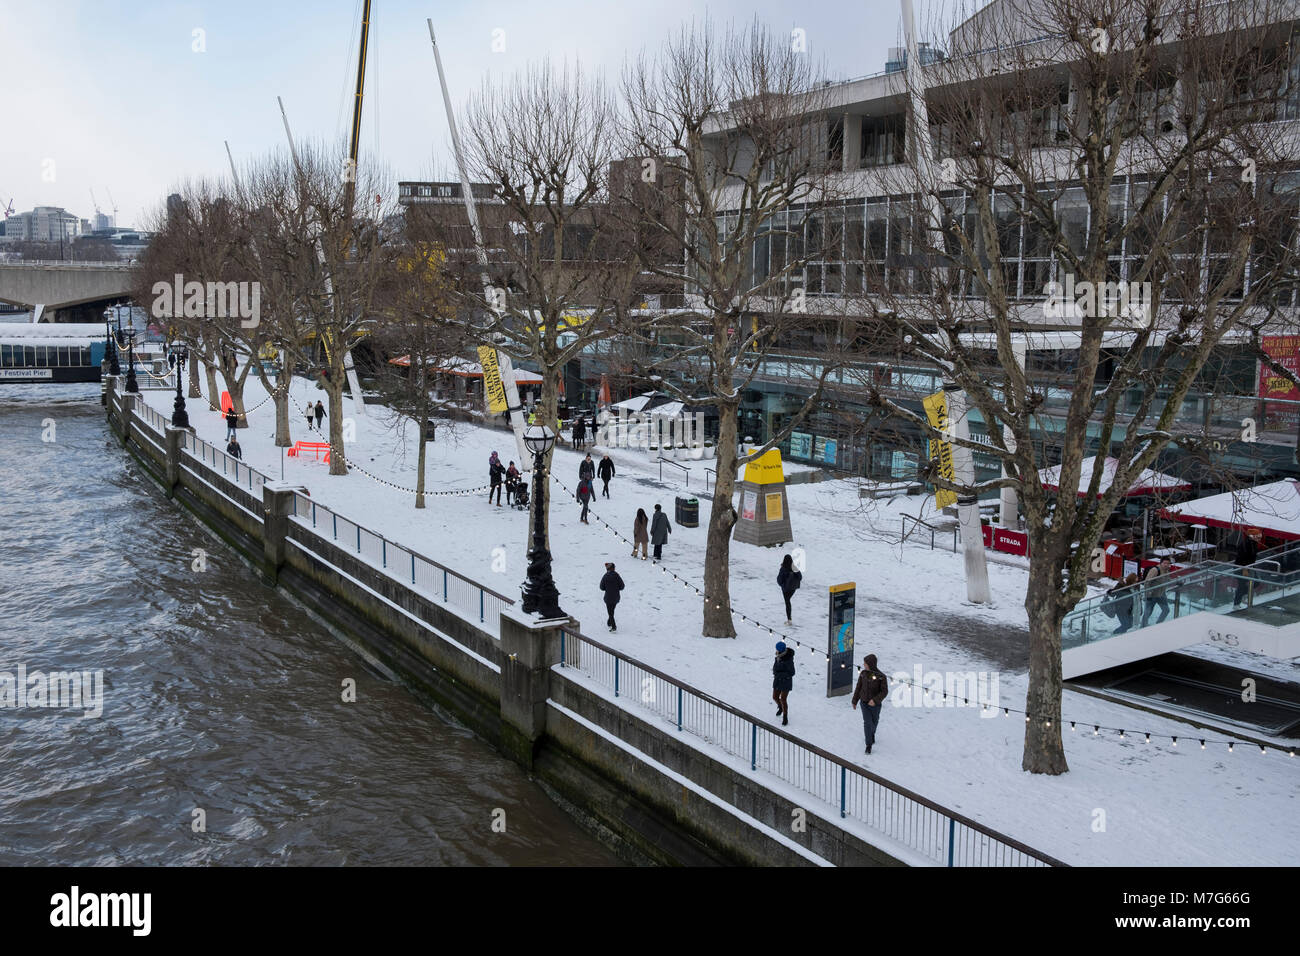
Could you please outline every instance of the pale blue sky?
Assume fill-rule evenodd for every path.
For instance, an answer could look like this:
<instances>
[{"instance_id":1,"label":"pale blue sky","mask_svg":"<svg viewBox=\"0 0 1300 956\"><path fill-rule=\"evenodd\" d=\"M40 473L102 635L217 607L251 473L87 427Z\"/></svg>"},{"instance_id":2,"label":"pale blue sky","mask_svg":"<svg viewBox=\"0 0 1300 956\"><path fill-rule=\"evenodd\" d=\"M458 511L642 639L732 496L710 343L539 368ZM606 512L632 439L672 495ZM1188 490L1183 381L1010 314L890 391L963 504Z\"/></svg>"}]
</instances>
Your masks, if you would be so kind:
<instances>
[{"instance_id":1,"label":"pale blue sky","mask_svg":"<svg viewBox=\"0 0 1300 956\"><path fill-rule=\"evenodd\" d=\"M135 225L182 179L227 172L222 140L227 138L238 161L285 145L275 97L283 96L296 139L343 137L349 122L360 0L224 0L220 3L168 0L0 0L0 36L4 58L0 79L0 206L12 196L16 212L42 205L63 205L86 219L92 216L90 188L106 213L111 189L122 225ZM708 15L718 22L746 22L754 15L775 30L805 29L809 52L834 79L878 72L900 35L898 0L712 0L481 0L373 0L362 140L363 157L377 155L400 178L454 178L425 17L433 17L456 107L488 76L505 75L541 57L576 60L615 79L625 59L645 47L656 48L680 23ZM495 29L504 30L505 53L491 52ZM203 30L204 52L194 52L196 28Z\"/></svg>"}]
</instances>

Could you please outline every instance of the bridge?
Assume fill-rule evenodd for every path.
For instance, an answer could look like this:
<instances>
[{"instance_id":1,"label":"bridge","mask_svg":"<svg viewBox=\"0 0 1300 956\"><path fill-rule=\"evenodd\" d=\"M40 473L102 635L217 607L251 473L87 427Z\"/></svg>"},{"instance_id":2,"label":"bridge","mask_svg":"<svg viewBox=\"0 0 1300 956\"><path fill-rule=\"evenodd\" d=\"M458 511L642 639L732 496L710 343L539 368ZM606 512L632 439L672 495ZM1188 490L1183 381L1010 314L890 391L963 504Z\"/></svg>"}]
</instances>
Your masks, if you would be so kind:
<instances>
[{"instance_id":1,"label":"bridge","mask_svg":"<svg viewBox=\"0 0 1300 956\"><path fill-rule=\"evenodd\" d=\"M127 299L131 286L133 265L128 262L89 262L46 260L28 260L12 262L0 262L0 301L41 311L37 321L68 321L93 322L98 320L104 308Z\"/></svg>"}]
</instances>

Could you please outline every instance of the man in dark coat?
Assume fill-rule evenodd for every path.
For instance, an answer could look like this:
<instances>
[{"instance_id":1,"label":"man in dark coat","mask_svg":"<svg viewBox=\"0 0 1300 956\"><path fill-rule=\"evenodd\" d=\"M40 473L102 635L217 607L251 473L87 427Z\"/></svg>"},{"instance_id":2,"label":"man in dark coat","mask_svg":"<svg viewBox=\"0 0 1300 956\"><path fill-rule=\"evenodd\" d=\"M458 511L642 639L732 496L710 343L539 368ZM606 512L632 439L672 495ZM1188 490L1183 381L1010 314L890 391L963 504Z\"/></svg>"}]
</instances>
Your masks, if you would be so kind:
<instances>
[{"instance_id":1,"label":"man in dark coat","mask_svg":"<svg viewBox=\"0 0 1300 956\"><path fill-rule=\"evenodd\" d=\"M595 478L595 464L592 459L589 452L579 467L579 481L592 480Z\"/></svg>"},{"instance_id":2,"label":"man in dark coat","mask_svg":"<svg viewBox=\"0 0 1300 956\"><path fill-rule=\"evenodd\" d=\"M236 436L236 430L238 426L238 417L232 406L227 412L225 418L228 428L227 440L233 440Z\"/></svg>"},{"instance_id":3,"label":"man in dark coat","mask_svg":"<svg viewBox=\"0 0 1300 956\"><path fill-rule=\"evenodd\" d=\"M666 543L668 536L671 532L671 526L666 515L662 510L660 504L655 504L654 513L651 524L651 543L654 547L654 560L659 560L662 555L662 546Z\"/></svg>"},{"instance_id":4,"label":"man in dark coat","mask_svg":"<svg viewBox=\"0 0 1300 956\"><path fill-rule=\"evenodd\" d=\"M488 500L491 505L495 493L497 507L501 507L501 497L502 485L506 470L500 461L497 452L493 450L489 462L489 491Z\"/></svg>"},{"instance_id":5,"label":"man in dark coat","mask_svg":"<svg viewBox=\"0 0 1300 956\"><path fill-rule=\"evenodd\" d=\"M888 686L886 676L877 669L877 657L873 654L868 654L864 660L864 665L858 679L852 699L852 704L855 710L860 700L863 704L862 713L866 754L871 754L882 707L888 693Z\"/></svg>"},{"instance_id":6,"label":"man in dark coat","mask_svg":"<svg viewBox=\"0 0 1300 956\"><path fill-rule=\"evenodd\" d=\"M605 565L606 571L600 582L600 588L604 594L604 600L607 608L608 616L607 624L610 632L616 632L615 609L620 599L620 593L624 588L624 583L620 575L616 572L614 563L607 561Z\"/></svg>"},{"instance_id":7,"label":"man in dark coat","mask_svg":"<svg viewBox=\"0 0 1300 956\"><path fill-rule=\"evenodd\" d=\"M230 457L237 459L242 459L242 450L236 438L233 438L228 442L227 453Z\"/></svg>"},{"instance_id":8,"label":"man in dark coat","mask_svg":"<svg viewBox=\"0 0 1300 956\"><path fill-rule=\"evenodd\" d=\"M613 462L609 455L605 453L598 467L598 477L603 481L602 493L604 497L609 498L609 483L615 473L615 467Z\"/></svg>"},{"instance_id":9,"label":"man in dark coat","mask_svg":"<svg viewBox=\"0 0 1300 956\"><path fill-rule=\"evenodd\" d=\"M594 496L594 488L589 480L582 480L579 484L577 492L577 499L582 506L582 512L580 517L581 523L589 523L588 518L588 512L590 503Z\"/></svg>"},{"instance_id":10,"label":"man in dark coat","mask_svg":"<svg viewBox=\"0 0 1300 956\"><path fill-rule=\"evenodd\" d=\"M574 420L571 430L574 447L580 449L585 445L585 427L584 420L579 416Z\"/></svg>"},{"instance_id":11,"label":"man in dark coat","mask_svg":"<svg viewBox=\"0 0 1300 956\"><path fill-rule=\"evenodd\" d=\"M320 432L322 425L322 421L326 414L325 408L322 402L318 400L314 409L316 428Z\"/></svg>"}]
</instances>

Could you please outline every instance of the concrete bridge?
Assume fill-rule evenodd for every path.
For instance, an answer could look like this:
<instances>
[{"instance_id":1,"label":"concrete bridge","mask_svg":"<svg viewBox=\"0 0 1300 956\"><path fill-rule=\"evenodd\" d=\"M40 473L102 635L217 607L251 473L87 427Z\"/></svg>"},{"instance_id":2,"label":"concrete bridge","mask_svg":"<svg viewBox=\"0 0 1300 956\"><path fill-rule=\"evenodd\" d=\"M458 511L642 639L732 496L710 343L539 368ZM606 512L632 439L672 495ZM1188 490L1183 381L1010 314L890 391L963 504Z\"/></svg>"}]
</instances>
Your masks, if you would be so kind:
<instances>
[{"instance_id":1,"label":"concrete bridge","mask_svg":"<svg viewBox=\"0 0 1300 956\"><path fill-rule=\"evenodd\" d=\"M99 321L103 308L128 298L133 266L129 262L30 261L0 262L0 301L31 308L44 307L38 321Z\"/></svg>"}]
</instances>

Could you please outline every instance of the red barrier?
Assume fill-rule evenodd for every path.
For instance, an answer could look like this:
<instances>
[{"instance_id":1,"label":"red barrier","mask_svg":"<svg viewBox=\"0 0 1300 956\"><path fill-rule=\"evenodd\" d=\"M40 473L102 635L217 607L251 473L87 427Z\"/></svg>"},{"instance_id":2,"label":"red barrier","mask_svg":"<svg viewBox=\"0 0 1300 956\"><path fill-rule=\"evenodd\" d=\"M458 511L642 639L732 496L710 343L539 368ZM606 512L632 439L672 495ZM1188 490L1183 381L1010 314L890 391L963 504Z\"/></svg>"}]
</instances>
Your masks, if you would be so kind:
<instances>
[{"instance_id":1,"label":"red barrier","mask_svg":"<svg viewBox=\"0 0 1300 956\"><path fill-rule=\"evenodd\" d=\"M233 407L233 402L231 399L228 391L223 391L221 398L221 409L223 415L229 412Z\"/></svg>"}]
</instances>

